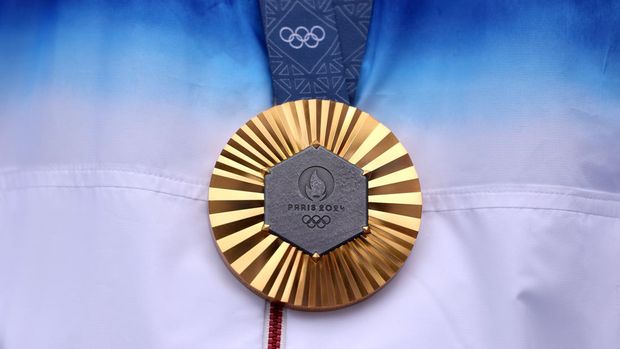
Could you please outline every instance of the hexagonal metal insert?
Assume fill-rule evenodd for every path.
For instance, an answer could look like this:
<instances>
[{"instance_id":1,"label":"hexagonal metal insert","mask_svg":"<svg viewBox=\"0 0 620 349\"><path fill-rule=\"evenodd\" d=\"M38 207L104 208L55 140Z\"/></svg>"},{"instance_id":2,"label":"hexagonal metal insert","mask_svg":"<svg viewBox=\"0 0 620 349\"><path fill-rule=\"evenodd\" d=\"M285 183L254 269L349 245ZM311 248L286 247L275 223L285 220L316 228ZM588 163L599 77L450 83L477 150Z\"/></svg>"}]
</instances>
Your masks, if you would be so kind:
<instances>
[{"instance_id":1,"label":"hexagonal metal insert","mask_svg":"<svg viewBox=\"0 0 620 349\"><path fill-rule=\"evenodd\" d=\"M363 227L368 225L367 198L367 180L361 169L322 147L317 148L310 146L292 157L272 167L269 174L265 178L265 222L274 234L310 254L324 254L362 233Z\"/></svg>"}]
</instances>

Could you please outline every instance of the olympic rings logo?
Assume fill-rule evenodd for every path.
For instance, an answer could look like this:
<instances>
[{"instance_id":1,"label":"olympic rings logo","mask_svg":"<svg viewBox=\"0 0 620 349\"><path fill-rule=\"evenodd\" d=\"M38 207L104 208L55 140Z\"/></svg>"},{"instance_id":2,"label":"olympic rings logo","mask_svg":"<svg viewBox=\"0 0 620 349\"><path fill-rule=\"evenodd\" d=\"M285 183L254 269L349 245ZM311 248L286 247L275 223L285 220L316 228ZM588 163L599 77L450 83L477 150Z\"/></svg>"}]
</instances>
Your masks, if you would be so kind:
<instances>
[{"instance_id":1,"label":"olympic rings logo","mask_svg":"<svg viewBox=\"0 0 620 349\"><path fill-rule=\"evenodd\" d=\"M305 214L302 218L302 222L307 225L307 227L312 229L313 228L317 227L321 229L328 225L331 221L330 217L326 215L321 216L317 215L310 216Z\"/></svg>"},{"instance_id":2,"label":"olympic rings logo","mask_svg":"<svg viewBox=\"0 0 620 349\"><path fill-rule=\"evenodd\" d=\"M320 25L315 25L308 30L305 26L299 26L294 30L289 27L282 27L279 32L279 35L281 39L295 49L301 49L304 45L309 48L316 48L320 42L324 40L326 35L325 30Z\"/></svg>"}]
</instances>

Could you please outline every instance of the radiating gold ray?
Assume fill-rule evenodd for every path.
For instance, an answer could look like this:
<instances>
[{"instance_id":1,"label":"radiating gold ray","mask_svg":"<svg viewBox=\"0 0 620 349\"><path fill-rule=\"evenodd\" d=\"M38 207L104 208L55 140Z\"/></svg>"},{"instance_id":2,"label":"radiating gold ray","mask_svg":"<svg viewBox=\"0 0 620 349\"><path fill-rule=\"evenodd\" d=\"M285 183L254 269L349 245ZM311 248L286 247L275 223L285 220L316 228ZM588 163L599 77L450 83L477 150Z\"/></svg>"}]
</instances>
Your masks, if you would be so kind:
<instances>
[{"instance_id":1,"label":"radiating gold ray","mask_svg":"<svg viewBox=\"0 0 620 349\"><path fill-rule=\"evenodd\" d=\"M228 153L240 159L245 163L249 164L253 167L260 169L267 168L273 166L273 162L265 158L257 152L252 152L245 149L244 147L233 140L229 140L228 144L225 146L224 150Z\"/></svg>"},{"instance_id":2,"label":"radiating gold ray","mask_svg":"<svg viewBox=\"0 0 620 349\"><path fill-rule=\"evenodd\" d=\"M275 143L273 138L269 132L263 132L260 126L262 126L260 119L256 118L251 122L247 123L248 128L252 131L253 136L257 137L261 143L265 145L265 148L253 150L255 154L261 154L263 158L266 158L269 163L266 163L267 167L270 167L284 159L285 158L280 158L276 143Z\"/></svg>"},{"instance_id":3,"label":"radiating gold ray","mask_svg":"<svg viewBox=\"0 0 620 349\"><path fill-rule=\"evenodd\" d=\"M272 301L281 302L292 308L307 310L329 310L355 303L368 297L386 284L404 263L415 242L420 222L422 200L417 173L405 149L387 128L359 109L336 102L319 100L302 100L277 106L257 115L232 136L216 163L209 190L209 216L217 247L235 275L253 291ZM368 224L370 233L361 235L316 259L304 252L293 244L286 242L269 232L269 227L264 226L264 171L311 145L316 142L364 170L368 179Z\"/></svg>"},{"instance_id":4,"label":"radiating gold ray","mask_svg":"<svg viewBox=\"0 0 620 349\"><path fill-rule=\"evenodd\" d=\"M294 111L298 122L301 138L301 149L305 148L311 144L312 140L310 137L309 122L308 118L307 118L304 104L308 102L301 100L294 102Z\"/></svg>"},{"instance_id":5,"label":"radiating gold ray","mask_svg":"<svg viewBox=\"0 0 620 349\"><path fill-rule=\"evenodd\" d=\"M389 245L389 248L383 248L384 253L390 253L400 259L404 261L403 257L407 257L411 249L411 248L402 245L390 239L386 238L382 231L379 229L375 229L377 232L375 237L380 238L383 243Z\"/></svg>"},{"instance_id":6,"label":"radiating gold ray","mask_svg":"<svg viewBox=\"0 0 620 349\"><path fill-rule=\"evenodd\" d=\"M388 203L368 203L368 208L374 210L394 213L397 214L409 216L417 216L421 215L421 205L398 204Z\"/></svg>"},{"instance_id":7,"label":"radiating gold ray","mask_svg":"<svg viewBox=\"0 0 620 349\"><path fill-rule=\"evenodd\" d=\"M311 100L307 101L308 105L308 115L316 115L318 117L307 118L310 124L310 142L319 141L319 134L318 127L319 129L318 114L320 112L320 108L317 108L318 104L318 100Z\"/></svg>"},{"instance_id":8,"label":"radiating gold ray","mask_svg":"<svg viewBox=\"0 0 620 349\"><path fill-rule=\"evenodd\" d=\"M232 222L263 214L264 212L264 207L259 207L257 208L243 209L241 210L225 212L211 214L210 219L212 227L216 227L222 225Z\"/></svg>"},{"instance_id":9,"label":"radiating gold ray","mask_svg":"<svg viewBox=\"0 0 620 349\"><path fill-rule=\"evenodd\" d=\"M267 283L276 270L276 268L283 257L286 251L291 245L286 242L282 242L274 254L270 256L269 260L266 263L255 277L250 284L252 286L259 290L263 291Z\"/></svg>"},{"instance_id":10,"label":"radiating gold ray","mask_svg":"<svg viewBox=\"0 0 620 349\"><path fill-rule=\"evenodd\" d=\"M210 201L210 213L219 213L249 208L264 207L264 200L242 200L236 201Z\"/></svg>"},{"instance_id":11,"label":"radiating gold ray","mask_svg":"<svg viewBox=\"0 0 620 349\"><path fill-rule=\"evenodd\" d=\"M402 156L407 154L407 152L403 145L398 143L391 148L384 152L379 156L366 165L362 167L365 173L370 172Z\"/></svg>"},{"instance_id":12,"label":"radiating gold ray","mask_svg":"<svg viewBox=\"0 0 620 349\"><path fill-rule=\"evenodd\" d=\"M258 163L258 167L261 168L269 167L273 165L273 161L254 148L251 144L246 141L239 135L234 135L235 138L231 138L227 144L227 146L233 148L237 151L241 153L245 156L250 157L254 161Z\"/></svg>"},{"instance_id":13,"label":"radiating gold ray","mask_svg":"<svg viewBox=\"0 0 620 349\"><path fill-rule=\"evenodd\" d=\"M265 163L270 163L271 161L261 153L252 145L238 134L234 134L231 138L228 143L228 145L232 146L236 149L246 154L250 154Z\"/></svg>"},{"instance_id":14,"label":"radiating gold ray","mask_svg":"<svg viewBox=\"0 0 620 349\"><path fill-rule=\"evenodd\" d=\"M257 180L239 175L235 174L235 173L223 170L218 168L214 168L213 173L214 177L215 175L224 177L238 181L257 185L263 186L263 181Z\"/></svg>"},{"instance_id":15,"label":"radiating gold ray","mask_svg":"<svg viewBox=\"0 0 620 349\"><path fill-rule=\"evenodd\" d=\"M360 147L366 140L375 128L379 125L378 121L377 121L368 114L362 113L359 121L356 125L351 137L346 143L339 155L353 163L350 158L358 151ZM361 153L360 157L364 155Z\"/></svg>"},{"instance_id":16,"label":"radiating gold ray","mask_svg":"<svg viewBox=\"0 0 620 349\"><path fill-rule=\"evenodd\" d=\"M287 158L286 154L282 150L282 146L276 132L272 128L269 124L269 122L265 116L261 112L256 118L252 119L253 124L262 135L266 138L268 143L277 156L277 162L282 161Z\"/></svg>"},{"instance_id":17,"label":"radiating gold ray","mask_svg":"<svg viewBox=\"0 0 620 349\"><path fill-rule=\"evenodd\" d=\"M370 195L369 196L368 202L385 203L410 204L418 205L422 205L422 197L420 192L404 192L406 193L392 194Z\"/></svg>"},{"instance_id":18,"label":"radiating gold ray","mask_svg":"<svg viewBox=\"0 0 620 349\"><path fill-rule=\"evenodd\" d=\"M293 143L294 148L296 153L303 149L302 143L304 143L302 137L299 122L299 120L296 116L294 103L289 103L281 105L282 121L287 129L287 133Z\"/></svg>"},{"instance_id":19,"label":"radiating gold ray","mask_svg":"<svg viewBox=\"0 0 620 349\"><path fill-rule=\"evenodd\" d=\"M237 134L238 138L244 141L247 146L244 146L240 143L238 143L248 154L253 154L253 156L259 156L265 159L265 161L270 163L274 161L273 155L269 152L264 143L258 137L250 127L251 126L250 122L238 130ZM232 144L237 143L236 139L232 139L227 143Z\"/></svg>"},{"instance_id":20,"label":"radiating gold ray","mask_svg":"<svg viewBox=\"0 0 620 349\"><path fill-rule=\"evenodd\" d=\"M307 275L307 268L309 260L309 256L304 253L301 257L301 266L300 273L297 279L297 288L294 303L302 305L307 305L307 297L305 297L306 291L306 285L309 281Z\"/></svg>"},{"instance_id":21,"label":"radiating gold ray","mask_svg":"<svg viewBox=\"0 0 620 349\"><path fill-rule=\"evenodd\" d=\"M345 286L344 276L345 278L344 270L338 265L338 261L336 259L336 252L327 255L329 262L329 268L334 285L334 290L335 304L339 305L341 304L345 304L354 299L352 291Z\"/></svg>"},{"instance_id":22,"label":"radiating gold ray","mask_svg":"<svg viewBox=\"0 0 620 349\"><path fill-rule=\"evenodd\" d=\"M381 274L382 278L387 281L393 273L396 273L400 267L400 266L390 259L388 254L383 253L383 251L375 242L375 240L371 239L370 236L365 236L359 239L360 243L364 245L370 255L369 260L376 261L376 264L379 265L377 269Z\"/></svg>"},{"instance_id":23,"label":"radiating gold ray","mask_svg":"<svg viewBox=\"0 0 620 349\"><path fill-rule=\"evenodd\" d=\"M342 130L343 118L343 114L347 108L344 104L340 103L334 103L333 116L331 120L330 133L327 140L326 148L333 152L336 139L337 139L339 134Z\"/></svg>"},{"instance_id":24,"label":"radiating gold ray","mask_svg":"<svg viewBox=\"0 0 620 349\"><path fill-rule=\"evenodd\" d=\"M329 111L331 102L326 101L320 101L320 108L321 112L319 120L320 127L320 131L319 140L322 145L326 145L327 139L327 129L329 121L329 115L330 115Z\"/></svg>"},{"instance_id":25,"label":"radiating gold ray","mask_svg":"<svg viewBox=\"0 0 620 349\"><path fill-rule=\"evenodd\" d=\"M236 163L241 165L254 171L256 171L256 173L261 173L261 172L265 167L258 164L255 165L254 163L246 161L246 160L234 154L233 154L226 149L225 149L221 152L221 156L226 158L230 161L236 162Z\"/></svg>"},{"instance_id":26,"label":"radiating gold ray","mask_svg":"<svg viewBox=\"0 0 620 349\"><path fill-rule=\"evenodd\" d=\"M334 126L338 122L333 120L339 117L335 110L337 104L332 101L324 102L324 103L328 104L328 110L326 116L326 124L325 143L322 144L328 149L330 148L330 144L333 140L335 132Z\"/></svg>"},{"instance_id":27,"label":"radiating gold ray","mask_svg":"<svg viewBox=\"0 0 620 349\"><path fill-rule=\"evenodd\" d=\"M354 276L346 261L343 250L343 246L332 252L329 254L334 256L334 261L340 273L343 284L347 292L346 296L350 301L360 299L363 297L362 293Z\"/></svg>"},{"instance_id":28,"label":"radiating gold ray","mask_svg":"<svg viewBox=\"0 0 620 349\"><path fill-rule=\"evenodd\" d=\"M320 302L327 305L336 304L336 294L338 291L336 290L337 284L333 277L333 268L330 263L330 258L322 258L319 267L319 274L320 280L319 284L320 288Z\"/></svg>"},{"instance_id":29,"label":"radiating gold ray","mask_svg":"<svg viewBox=\"0 0 620 349\"><path fill-rule=\"evenodd\" d=\"M268 162L273 164L277 163L277 155L270 149L272 148L265 137L261 134L254 131L253 127L253 123L249 122L240 129L246 136L250 138L253 143L256 144L251 151L258 154L262 154L264 158L266 158ZM259 130L256 128L257 132Z\"/></svg>"},{"instance_id":30,"label":"radiating gold ray","mask_svg":"<svg viewBox=\"0 0 620 349\"><path fill-rule=\"evenodd\" d=\"M317 267L317 263L312 262L308 264L308 273L309 277L307 278L308 288L307 286L308 292L308 301L307 305L310 307L317 307L317 272L318 274Z\"/></svg>"},{"instance_id":31,"label":"radiating gold ray","mask_svg":"<svg viewBox=\"0 0 620 349\"><path fill-rule=\"evenodd\" d=\"M216 162L215 169L219 169L228 172L235 174L235 175L244 177L250 180L255 181L262 183L264 178L262 174L259 176L254 175L243 171L233 167L220 162Z\"/></svg>"},{"instance_id":32,"label":"radiating gold ray","mask_svg":"<svg viewBox=\"0 0 620 349\"><path fill-rule=\"evenodd\" d=\"M366 153L356 163L357 167L363 168L372 161L383 154L395 145L399 143L398 139L391 133L382 139L373 147Z\"/></svg>"},{"instance_id":33,"label":"radiating gold ray","mask_svg":"<svg viewBox=\"0 0 620 349\"><path fill-rule=\"evenodd\" d=\"M348 159L351 163L355 164L368 152L378 143L390 133L389 129L382 124L378 124L366 138L360 146L351 157L352 158Z\"/></svg>"},{"instance_id":34,"label":"radiating gold ray","mask_svg":"<svg viewBox=\"0 0 620 349\"><path fill-rule=\"evenodd\" d=\"M294 151L290 139L287 137L284 129L277 114L275 112L266 114L262 113L259 115L262 115L269 126L269 128L276 136L278 145L281 152L286 156L283 157L287 158L293 156L295 152ZM267 127L267 124L264 125Z\"/></svg>"},{"instance_id":35,"label":"radiating gold ray","mask_svg":"<svg viewBox=\"0 0 620 349\"><path fill-rule=\"evenodd\" d=\"M404 155L388 163L383 166L376 169L371 172L367 172L366 176L369 180L376 179L400 170L406 168L412 167L413 165L410 159L409 155Z\"/></svg>"},{"instance_id":36,"label":"radiating gold ray","mask_svg":"<svg viewBox=\"0 0 620 349\"><path fill-rule=\"evenodd\" d=\"M376 226L372 229L378 229L383 232L394 238L390 239L404 245L409 245L413 246L416 236L414 236L416 231L412 229L409 230L413 232L413 235L406 233L401 230L397 230L383 224L378 220L369 219L372 225L374 222Z\"/></svg>"},{"instance_id":37,"label":"radiating gold ray","mask_svg":"<svg viewBox=\"0 0 620 349\"><path fill-rule=\"evenodd\" d=\"M359 243L359 238L350 242L351 245L351 249L358 259L359 261L358 265L363 268L367 275L369 281L372 285L373 289L378 287L384 283L384 279L377 270L376 266L374 262L370 257L367 250ZM370 289L369 292L373 292Z\"/></svg>"},{"instance_id":38,"label":"radiating gold ray","mask_svg":"<svg viewBox=\"0 0 620 349\"><path fill-rule=\"evenodd\" d=\"M368 213L369 217L377 218L382 220L391 222L400 226L417 230L419 229L420 222L420 218L391 213L374 210L369 209Z\"/></svg>"},{"instance_id":39,"label":"radiating gold ray","mask_svg":"<svg viewBox=\"0 0 620 349\"><path fill-rule=\"evenodd\" d=\"M297 281L296 276L297 276L297 272L300 266L303 252L297 249L295 255L295 259L292 267L290 273L288 273L287 280L282 296L281 300L288 303L292 294L293 287Z\"/></svg>"},{"instance_id":40,"label":"radiating gold ray","mask_svg":"<svg viewBox=\"0 0 620 349\"><path fill-rule=\"evenodd\" d=\"M240 220L223 225L215 227L211 226L213 233L214 237L216 241L224 237L237 232L248 227L258 223L264 221L264 215L256 216ZM265 232L262 236L269 233Z\"/></svg>"},{"instance_id":41,"label":"radiating gold ray","mask_svg":"<svg viewBox=\"0 0 620 349\"><path fill-rule=\"evenodd\" d=\"M222 252L226 252L231 248L245 241L251 237L259 233L264 222L258 222L258 223L234 233L231 234L217 240L217 243Z\"/></svg>"},{"instance_id":42,"label":"radiating gold ray","mask_svg":"<svg viewBox=\"0 0 620 349\"><path fill-rule=\"evenodd\" d=\"M355 108L349 108L347 111L346 119L343 125L344 130L341 134L342 139L337 141L333 152L339 155L344 153L345 149L352 143L348 141L350 141L353 137L359 130L360 119L363 113L359 109Z\"/></svg>"},{"instance_id":43,"label":"radiating gold ray","mask_svg":"<svg viewBox=\"0 0 620 349\"><path fill-rule=\"evenodd\" d=\"M376 250L380 252L383 257L387 260L389 260L391 264L395 266L395 273L403 265L405 260L409 254L410 249L411 251L411 246L405 248L404 246L397 245L405 251L400 250L385 242L382 236L374 235L369 236L365 237L372 245Z\"/></svg>"},{"instance_id":44,"label":"radiating gold ray","mask_svg":"<svg viewBox=\"0 0 620 349\"><path fill-rule=\"evenodd\" d=\"M418 230L417 230L412 227L408 227L400 225L390 221L388 221L375 217L369 215L368 222L369 220L369 225L373 226L376 230L377 228L381 231L384 228L390 228L396 230L413 237L417 237Z\"/></svg>"},{"instance_id":45,"label":"radiating gold ray","mask_svg":"<svg viewBox=\"0 0 620 349\"><path fill-rule=\"evenodd\" d=\"M225 156L221 155L218 160L218 162L222 164L227 165L238 170L259 178L262 176L261 172L246 166Z\"/></svg>"},{"instance_id":46,"label":"radiating gold ray","mask_svg":"<svg viewBox=\"0 0 620 349\"><path fill-rule=\"evenodd\" d=\"M231 263L231 267L238 273L242 273L257 257L273 243L277 240L277 237L273 235L269 235L264 239L262 240L252 248L240 257Z\"/></svg>"},{"instance_id":47,"label":"radiating gold ray","mask_svg":"<svg viewBox=\"0 0 620 349\"><path fill-rule=\"evenodd\" d=\"M365 297L372 292L374 288L363 269L364 267L363 262L365 261L359 259L355 253L353 252L353 248L343 249L344 262L350 270L355 281L359 289Z\"/></svg>"},{"instance_id":48,"label":"radiating gold ray","mask_svg":"<svg viewBox=\"0 0 620 349\"><path fill-rule=\"evenodd\" d=\"M357 138L358 134L364 130L368 132L374 127L369 121L372 117L358 109L356 109L353 119L349 128L350 128L345 139L343 139L343 143L337 151L337 155L338 155L348 160L354 151L358 147L353 147L354 149L350 147L359 139L359 145L364 140Z\"/></svg>"},{"instance_id":49,"label":"radiating gold ray","mask_svg":"<svg viewBox=\"0 0 620 349\"><path fill-rule=\"evenodd\" d=\"M215 187L223 189L229 189L234 190L264 193L264 187L261 183L260 185L248 183L244 181L240 181L230 178L217 175L212 176L211 184Z\"/></svg>"},{"instance_id":50,"label":"radiating gold ray","mask_svg":"<svg viewBox=\"0 0 620 349\"><path fill-rule=\"evenodd\" d=\"M368 188L370 189L386 185L403 182L409 180L413 180L418 178L417 174L413 168L414 167L409 167L404 169L394 172L385 176L374 179L368 180Z\"/></svg>"},{"instance_id":51,"label":"radiating gold ray","mask_svg":"<svg viewBox=\"0 0 620 349\"><path fill-rule=\"evenodd\" d=\"M297 250L296 248L291 248L287 251L286 258L283 264L279 270L273 272L279 272L268 294L269 298L275 298L284 286L283 282L287 273L290 273L289 267L290 267L294 256Z\"/></svg>"}]
</instances>

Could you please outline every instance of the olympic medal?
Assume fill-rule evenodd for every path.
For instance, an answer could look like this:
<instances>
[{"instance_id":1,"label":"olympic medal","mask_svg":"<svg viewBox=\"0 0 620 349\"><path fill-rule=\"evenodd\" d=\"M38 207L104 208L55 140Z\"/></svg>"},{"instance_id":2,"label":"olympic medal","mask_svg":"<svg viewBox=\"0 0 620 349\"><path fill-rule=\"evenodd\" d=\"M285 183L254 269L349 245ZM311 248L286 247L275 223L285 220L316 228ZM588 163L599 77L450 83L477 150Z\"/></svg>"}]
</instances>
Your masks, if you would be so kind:
<instances>
[{"instance_id":1,"label":"olympic medal","mask_svg":"<svg viewBox=\"0 0 620 349\"><path fill-rule=\"evenodd\" d=\"M209 216L216 245L228 267L239 280L258 295L294 309L316 311L336 309L364 300L387 284L404 264L414 245L420 225L422 201L418 176L408 153L391 131L367 113L342 103L324 100L298 100L273 107L252 118L231 137L216 162L209 189Z\"/></svg>"}]
</instances>

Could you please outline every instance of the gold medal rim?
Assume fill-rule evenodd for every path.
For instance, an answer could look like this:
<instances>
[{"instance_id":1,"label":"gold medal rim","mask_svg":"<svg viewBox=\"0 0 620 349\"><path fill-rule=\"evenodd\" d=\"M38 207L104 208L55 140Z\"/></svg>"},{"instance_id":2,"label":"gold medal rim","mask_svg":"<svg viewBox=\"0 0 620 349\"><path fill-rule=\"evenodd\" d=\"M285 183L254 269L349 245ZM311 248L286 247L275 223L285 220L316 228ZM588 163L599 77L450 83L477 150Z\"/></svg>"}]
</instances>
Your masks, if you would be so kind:
<instances>
[{"instance_id":1,"label":"gold medal rim","mask_svg":"<svg viewBox=\"0 0 620 349\"><path fill-rule=\"evenodd\" d=\"M208 205L211 232L218 251L230 271L247 287L261 297L297 310L316 311L339 309L365 300L386 285L404 265L416 240L421 220L422 200L418 175L407 151L390 130L370 115L357 108L335 101L314 99L293 101L272 107L252 118L233 134L219 156L210 181ZM321 145L363 170L368 179L368 226L361 235L321 256L312 256L271 233L263 221L264 205L263 195L264 177L272 166L291 157L307 147Z\"/></svg>"}]
</instances>

